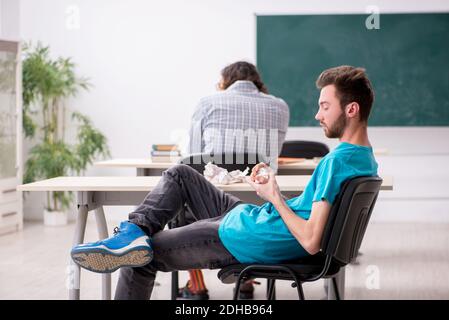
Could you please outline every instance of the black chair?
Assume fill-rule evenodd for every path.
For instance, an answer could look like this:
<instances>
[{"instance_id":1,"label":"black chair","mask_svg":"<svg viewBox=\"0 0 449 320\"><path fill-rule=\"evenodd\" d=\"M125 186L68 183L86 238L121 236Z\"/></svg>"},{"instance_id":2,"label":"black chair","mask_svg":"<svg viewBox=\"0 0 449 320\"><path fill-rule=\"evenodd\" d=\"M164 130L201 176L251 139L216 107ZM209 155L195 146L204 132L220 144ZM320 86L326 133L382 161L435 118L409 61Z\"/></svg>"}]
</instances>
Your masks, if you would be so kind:
<instances>
[{"instance_id":1,"label":"black chair","mask_svg":"<svg viewBox=\"0 0 449 320\"><path fill-rule=\"evenodd\" d=\"M292 287L296 287L299 299L304 300L304 295L301 283L315 281L322 278L332 278L332 284L337 301L340 299L340 293L335 276L339 271L356 257L364 235L382 183L382 179L378 177L357 177L345 182L331 209L320 246L320 252L312 256L280 264L263 265L259 264L239 264L227 266L218 272L219 279L224 283L236 283L234 297L236 301L240 288L240 283L248 279L263 278L268 279L267 292L267 299L275 299L275 280L289 280L293 281Z\"/></svg>"},{"instance_id":2,"label":"black chair","mask_svg":"<svg viewBox=\"0 0 449 320\"><path fill-rule=\"evenodd\" d=\"M323 143L319 142L312 141L294 140L284 142L281 150L280 157L301 158L306 158L311 159L315 157L324 157L328 152L329 154L329 149L327 145Z\"/></svg>"},{"instance_id":3,"label":"black chair","mask_svg":"<svg viewBox=\"0 0 449 320\"><path fill-rule=\"evenodd\" d=\"M216 154L198 153L189 155L179 160L178 163L188 165L203 175L205 165L209 162L211 162L229 171L238 170L244 171L248 166L250 170L256 165L261 162L267 162L267 158L262 155L254 153L222 153ZM174 228L183 226L194 221L195 219L188 206L186 205L183 210L176 217L176 218L169 222L169 228ZM172 274L172 278L171 299L175 301L178 296L179 285L178 276L178 272L174 271Z\"/></svg>"}]
</instances>

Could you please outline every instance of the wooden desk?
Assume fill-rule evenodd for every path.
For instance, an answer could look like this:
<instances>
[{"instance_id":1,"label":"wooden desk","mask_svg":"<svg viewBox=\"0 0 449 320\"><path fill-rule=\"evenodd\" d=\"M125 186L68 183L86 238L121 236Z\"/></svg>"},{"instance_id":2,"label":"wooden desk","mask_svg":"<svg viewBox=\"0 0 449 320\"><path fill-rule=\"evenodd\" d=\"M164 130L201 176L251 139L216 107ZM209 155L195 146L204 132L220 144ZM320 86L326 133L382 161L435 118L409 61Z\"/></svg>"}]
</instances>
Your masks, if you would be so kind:
<instances>
[{"instance_id":1,"label":"wooden desk","mask_svg":"<svg viewBox=\"0 0 449 320\"><path fill-rule=\"evenodd\" d=\"M137 176L160 176L162 172L175 164L175 162L152 162L151 158L125 158L123 159L115 159L104 161L95 162L94 165L100 167L130 168L136 169ZM308 175L312 174L318 164L319 160L305 159L306 160L285 164L280 164L278 168L278 175Z\"/></svg>"},{"instance_id":2,"label":"wooden desk","mask_svg":"<svg viewBox=\"0 0 449 320\"><path fill-rule=\"evenodd\" d=\"M174 157L173 162L152 162L151 157L147 158L124 158L95 162L94 165L100 167L132 168L136 169L137 176L160 176L164 170L168 169L176 163L176 161L182 159L179 157ZM293 163L279 164L277 174L280 175L309 175L313 173L318 164L320 159L306 159ZM388 150L386 149L374 149L374 155L388 155Z\"/></svg>"},{"instance_id":3,"label":"wooden desk","mask_svg":"<svg viewBox=\"0 0 449 320\"><path fill-rule=\"evenodd\" d=\"M137 205L142 202L147 193L155 187L161 177L151 176L153 177L60 177L17 186L17 191L33 191L37 192L56 191L71 191L77 193L76 202L78 211L73 242L73 246L83 243L88 212L94 210L96 219L99 238L103 239L109 237L103 206L108 205ZM301 194L308 182L311 176L277 176L278 185L284 194ZM217 185L218 188L235 195L246 202L258 203L265 202L258 198L251 186L245 183L227 185ZM80 267L71 261L69 295L69 299L80 299ZM103 274L102 279L102 299L111 299L111 274ZM393 181L391 177L383 177L383 182L381 190L393 190Z\"/></svg>"}]
</instances>

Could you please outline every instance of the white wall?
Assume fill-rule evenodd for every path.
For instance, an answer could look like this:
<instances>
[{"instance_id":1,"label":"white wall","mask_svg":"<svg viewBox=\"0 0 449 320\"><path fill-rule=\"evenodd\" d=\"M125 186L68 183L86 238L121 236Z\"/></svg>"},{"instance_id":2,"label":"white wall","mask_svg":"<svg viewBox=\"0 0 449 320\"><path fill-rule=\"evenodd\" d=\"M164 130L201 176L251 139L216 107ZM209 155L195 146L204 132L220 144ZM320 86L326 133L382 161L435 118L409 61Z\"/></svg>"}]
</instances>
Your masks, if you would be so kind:
<instances>
[{"instance_id":1,"label":"white wall","mask_svg":"<svg viewBox=\"0 0 449 320\"><path fill-rule=\"evenodd\" d=\"M245 59L255 62L255 13L298 13L364 13L368 5L377 5L381 12L426 12L449 11L449 1L325 1L251 0L241 1L219 0L170 0L164 1L126 0L21 0L21 37L25 40L41 41L50 45L54 55L71 56L78 65L78 74L90 77L94 87L70 102L70 106L90 116L98 128L108 136L113 157L148 157L151 143L169 142L172 135L189 127L190 117L199 98L213 92L222 67L238 59ZM395 191L382 193L375 214L375 219L449 220L449 192L446 186L449 176L449 128L371 128L371 138L375 147L389 149L391 155L379 157L381 173L393 175L395 179ZM323 140L323 135L319 128L291 128L287 137L291 139ZM26 218L33 219L41 217L37 196L26 202ZM134 174L134 170L89 168L88 175ZM332 146L336 142L326 141Z\"/></svg>"},{"instance_id":2,"label":"white wall","mask_svg":"<svg viewBox=\"0 0 449 320\"><path fill-rule=\"evenodd\" d=\"M0 0L0 36L2 39L15 40L20 38L20 0Z\"/></svg>"}]
</instances>

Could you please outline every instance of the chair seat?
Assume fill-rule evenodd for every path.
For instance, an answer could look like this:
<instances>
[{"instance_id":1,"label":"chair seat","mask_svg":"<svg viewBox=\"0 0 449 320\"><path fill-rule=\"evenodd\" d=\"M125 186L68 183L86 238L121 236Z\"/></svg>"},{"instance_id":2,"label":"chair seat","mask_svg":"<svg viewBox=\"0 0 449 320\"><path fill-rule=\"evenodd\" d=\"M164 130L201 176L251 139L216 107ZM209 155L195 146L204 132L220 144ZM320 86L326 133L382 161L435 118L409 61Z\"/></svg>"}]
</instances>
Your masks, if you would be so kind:
<instances>
[{"instance_id":1,"label":"chair seat","mask_svg":"<svg viewBox=\"0 0 449 320\"><path fill-rule=\"evenodd\" d=\"M235 264L224 267L218 272L217 277L224 283L230 284L235 282L241 271L249 266L257 266L261 268L260 270L252 270L248 273L250 278L275 278L281 280L293 280L291 274L286 271L279 270L279 267L286 267L296 274L301 281L306 282L310 279L320 274L324 267L325 255L318 254L313 256L290 261L285 263L275 264ZM340 265L335 262L332 262L327 272L324 276L325 278L333 276L340 270Z\"/></svg>"}]
</instances>

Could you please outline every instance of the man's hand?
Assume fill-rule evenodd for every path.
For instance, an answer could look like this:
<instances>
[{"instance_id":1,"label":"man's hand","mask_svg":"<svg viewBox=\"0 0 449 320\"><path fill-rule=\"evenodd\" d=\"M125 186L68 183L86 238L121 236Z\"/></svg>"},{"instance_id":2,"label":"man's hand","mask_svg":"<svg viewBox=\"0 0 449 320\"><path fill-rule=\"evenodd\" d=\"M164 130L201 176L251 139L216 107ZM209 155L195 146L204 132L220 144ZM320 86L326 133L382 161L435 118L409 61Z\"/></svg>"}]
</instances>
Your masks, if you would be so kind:
<instances>
[{"instance_id":1,"label":"man's hand","mask_svg":"<svg viewBox=\"0 0 449 320\"><path fill-rule=\"evenodd\" d=\"M246 177L247 183L251 185L255 190L259 197L274 204L277 202L282 201L282 196L275 178L274 172L269 166L264 163L260 163L253 167L250 177ZM266 176L260 174L261 171L266 171Z\"/></svg>"}]
</instances>

